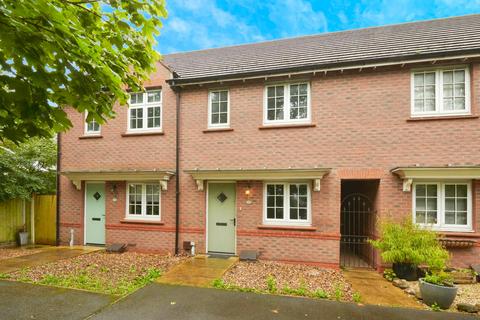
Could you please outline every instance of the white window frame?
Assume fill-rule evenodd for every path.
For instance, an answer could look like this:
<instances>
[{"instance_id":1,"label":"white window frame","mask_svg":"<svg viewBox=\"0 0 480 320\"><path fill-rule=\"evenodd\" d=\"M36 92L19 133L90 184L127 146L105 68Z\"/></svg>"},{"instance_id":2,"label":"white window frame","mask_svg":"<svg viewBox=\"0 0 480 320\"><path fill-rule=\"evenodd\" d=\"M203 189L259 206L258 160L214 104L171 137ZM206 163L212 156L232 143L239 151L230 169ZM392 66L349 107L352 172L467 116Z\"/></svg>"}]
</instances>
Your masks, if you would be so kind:
<instances>
[{"instance_id":1,"label":"white window frame","mask_svg":"<svg viewBox=\"0 0 480 320\"><path fill-rule=\"evenodd\" d=\"M273 125L277 124L281 125L286 124L303 124L311 122L311 89L310 82L304 81L299 82L277 83L272 83L265 85L264 90L263 113L263 125ZM307 117L303 119L289 119L290 115L290 86L295 85L300 85L305 83L307 86ZM284 120L268 120L268 87L274 87L277 86L284 86ZM285 117L288 116L288 119Z\"/></svg>"},{"instance_id":2,"label":"white window frame","mask_svg":"<svg viewBox=\"0 0 480 320\"><path fill-rule=\"evenodd\" d=\"M138 103L132 104L131 99L129 96L128 108L127 127L127 132L161 132L163 127L163 91L160 87L160 89L153 89L143 92L143 101L142 103ZM160 127L149 128L147 127L148 121L148 107L160 107ZM131 108L137 109L141 108L143 113L142 124L142 128L131 128ZM154 102L148 103L148 92L160 91L160 102ZM142 92L130 92L129 95L134 94L142 93Z\"/></svg>"},{"instance_id":3,"label":"white window frame","mask_svg":"<svg viewBox=\"0 0 480 320\"><path fill-rule=\"evenodd\" d=\"M415 224L416 222L416 186L419 184L432 184L437 185L437 224L431 224L417 223L421 226L430 228L437 231L462 232L473 232L472 223L472 185L471 181L460 180L444 181L415 181L412 186L412 218ZM467 185L467 225L457 225L445 224L445 185L449 185L452 184L458 184Z\"/></svg>"},{"instance_id":4,"label":"white window frame","mask_svg":"<svg viewBox=\"0 0 480 320\"><path fill-rule=\"evenodd\" d=\"M88 130L88 126L90 122L88 122L86 121L88 114L89 113L85 112L84 117L84 135L91 136L96 136L101 135L101 126L98 122L99 128L97 131L92 131ZM96 122L95 119L94 121Z\"/></svg>"},{"instance_id":5,"label":"white window frame","mask_svg":"<svg viewBox=\"0 0 480 320\"><path fill-rule=\"evenodd\" d=\"M291 226L311 226L312 221L311 206L311 183L304 181L291 181L287 182L283 181L265 181L263 188L263 224L266 225ZM307 220L290 220L290 184L305 184L307 187ZM279 184L284 185L284 196L283 201L284 215L284 219L267 219L267 185L271 184Z\"/></svg>"},{"instance_id":6,"label":"white window frame","mask_svg":"<svg viewBox=\"0 0 480 320\"><path fill-rule=\"evenodd\" d=\"M230 128L230 91L227 89L213 89L209 91L208 96L208 128ZM223 123L217 124L212 123L212 94L215 92L227 92L227 123Z\"/></svg>"},{"instance_id":7,"label":"white window frame","mask_svg":"<svg viewBox=\"0 0 480 320\"><path fill-rule=\"evenodd\" d=\"M151 182L126 181L126 209L125 214L126 220L140 220L157 221L161 221L162 209L161 196L162 190L160 184L152 181ZM159 216L151 215L147 215L146 212L147 203L146 198L146 185L159 185ZM135 215L129 213L129 194L130 196L129 188L130 184L142 185L142 211L141 215Z\"/></svg>"},{"instance_id":8,"label":"white window frame","mask_svg":"<svg viewBox=\"0 0 480 320\"><path fill-rule=\"evenodd\" d=\"M411 72L411 117L439 117L446 116L467 115L471 115L471 93L470 72L468 66L452 66L448 67L444 67L421 69L413 69ZM461 70L465 72L465 110L444 110L443 101L443 72L454 71L459 71ZM427 73L429 72L435 72L435 111L427 111L421 112L415 111L415 89L414 78L415 74Z\"/></svg>"}]
</instances>

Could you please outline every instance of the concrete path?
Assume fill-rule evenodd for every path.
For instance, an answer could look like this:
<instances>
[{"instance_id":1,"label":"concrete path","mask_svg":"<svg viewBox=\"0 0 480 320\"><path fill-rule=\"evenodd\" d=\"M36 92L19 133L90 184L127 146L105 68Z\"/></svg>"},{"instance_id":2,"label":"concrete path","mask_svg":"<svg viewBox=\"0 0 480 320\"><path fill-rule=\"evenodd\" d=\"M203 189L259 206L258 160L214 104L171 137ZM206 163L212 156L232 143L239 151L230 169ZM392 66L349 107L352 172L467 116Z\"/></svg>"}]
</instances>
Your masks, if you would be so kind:
<instances>
[{"instance_id":1,"label":"concrete path","mask_svg":"<svg viewBox=\"0 0 480 320\"><path fill-rule=\"evenodd\" d=\"M48 320L53 319L83 319L107 306L114 301L114 297L106 295L82 291L27 284L18 282L0 281L0 319L13 319L17 320L24 319ZM131 319L136 319L136 317L131 317Z\"/></svg>"},{"instance_id":2,"label":"concrete path","mask_svg":"<svg viewBox=\"0 0 480 320\"><path fill-rule=\"evenodd\" d=\"M197 256L186 261L176 266L157 280L158 283L192 286L206 287L211 285L212 281L221 277L234 263L238 261L238 257L230 257L225 259L221 258L209 258L206 256Z\"/></svg>"},{"instance_id":3,"label":"concrete path","mask_svg":"<svg viewBox=\"0 0 480 320\"><path fill-rule=\"evenodd\" d=\"M0 273L9 273L28 267L32 267L64 259L75 257L84 254L96 251L103 250L103 248L95 247L85 247L81 246L75 247L60 247L43 247L41 252L35 253L30 255L26 255L8 259L0 260Z\"/></svg>"},{"instance_id":4,"label":"concrete path","mask_svg":"<svg viewBox=\"0 0 480 320\"><path fill-rule=\"evenodd\" d=\"M415 308L423 308L423 305L417 302L414 298L407 295L400 289L394 286L380 275L377 271L371 270L353 269L355 270L344 270L343 273L348 282L352 285L353 290L360 293L362 302L366 304Z\"/></svg>"},{"instance_id":5,"label":"concrete path","mask_svg":"<svg viewBox=\"0 0 480 320\"><path fill-rule=\"evenodd\" d=\"M362 320L409 320L413 319L430 320L456 320L465 319L472 320L477 318L468 315L443 312L434 312L414 309L396 308L369 305L361 306L355 304L323 300L236 292L216 289L163 285L155 283L143 288L105 309L89 319L100 320L139 319L145 320L156 319L207 320L226 319L232 320L269 319L306 319L339 320L349 319Z\"/></svg>"}]
</instances>

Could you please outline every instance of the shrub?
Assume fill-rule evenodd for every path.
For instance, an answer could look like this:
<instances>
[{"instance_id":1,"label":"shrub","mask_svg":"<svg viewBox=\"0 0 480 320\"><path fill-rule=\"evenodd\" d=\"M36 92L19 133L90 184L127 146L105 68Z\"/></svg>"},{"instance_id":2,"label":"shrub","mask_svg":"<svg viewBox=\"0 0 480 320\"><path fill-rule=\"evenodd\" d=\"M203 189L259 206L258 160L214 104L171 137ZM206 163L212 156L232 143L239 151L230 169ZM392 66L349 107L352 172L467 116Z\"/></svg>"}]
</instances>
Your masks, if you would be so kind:
<instances>
[{"instance_id":1,"label":"shrub","mask_svg":"<svg viewBox=\"0 0 480 320\"><path fill-rule=\"evenodd\" d=\"M389 281L391 282L392 281L397 277L395 273L392 269L385 269L383 273L384 278Z\"/></svg>"},{"instance_id":2,"label":"shrub","mask_svg":"<svg viewBox=\"0 0 480 320\"><path fill-rule=\"evenodd\" d=\"M444 269L449 258L449 253L441 245L437 238L437 234L433 231L429 229L422 228L412 222L411 219L406 219L399 223L387 220L380 222L380 231L381 235L379 240L369 240L375 248L381 250L381 256L384 261L388 263L406 263L415 265L426 264L431 270L440 270Z\"/></svg>"},{"instance_id":3,"label":"shrub","mask_svg":"<svg viewBox=\"0 0 480 320\"><path fill-rule=\"evenodd\" d=\"M441 286L453 287L454 286L453 281L453 279L451 275L443 271L434 271L436 272L429 273L424 277L424 281L433 284Z\"/></svg>"},{"instance_id":4,"label":"shrub","mask_svg":"<svg viewBox=\"0 0 480 320\"><path fill-rule=\"evenodd\" d=\"M277 291L277 286L276 279L271 275L269 275L266 281L267 283L268 292L272 294L275 294Z\"/></svg>"}]
</instances>

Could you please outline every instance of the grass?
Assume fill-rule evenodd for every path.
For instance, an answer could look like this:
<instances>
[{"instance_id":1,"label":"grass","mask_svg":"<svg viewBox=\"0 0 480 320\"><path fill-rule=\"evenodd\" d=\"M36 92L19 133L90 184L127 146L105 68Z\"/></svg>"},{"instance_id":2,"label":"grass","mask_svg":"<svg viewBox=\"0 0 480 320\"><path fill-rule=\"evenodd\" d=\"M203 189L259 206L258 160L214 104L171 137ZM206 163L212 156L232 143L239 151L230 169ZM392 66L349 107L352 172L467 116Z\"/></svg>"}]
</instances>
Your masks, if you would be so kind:
<instances>
[{"instance_id":1,"label":"grass","mask_svg":"<svg viewBox=\"0 0 480 320\"><path fill-rule=\"evenodd\" d=\"M297 288L292 288L288 286L278 289L276 279L271 275L269 275L266 280L267 290L261 290L253 288L245 287L241 287L236 285L228 284L222 279L216 279L211 283L212 287L219 289L231 290L243 292L261 293L268 294L275 294L295 296L307 297L319 299L329 299L333 298L325 291L320 289L313 291L308 290L303 280ZM334 296L335 300L341 300L343 297L343 293L338 285L335 289ZM354 295L354 301L358 302L360 301L360 295L357 293ZM355 299L359 299L357 301Z\"/></svg>"},{"instance_id":2,"label":"grass","mask_svg":"<svg viewBox=\"0 0 480 320\"><path fill-rule=\"evenodd\" d=\"M161 276L161 270L154 268L147 269L145 274L137 276L131 281L121 281L118 285L113 285L107 282L100 280L88 275L86 271L74 275L64 276L62 277L49 274L45 275L42 279L32 283L62 287L79 289L121 296L126 295L140 288L153 281L157 278ZM31 280L25 282L32 282Z\"/></svg>"}]
</instances>

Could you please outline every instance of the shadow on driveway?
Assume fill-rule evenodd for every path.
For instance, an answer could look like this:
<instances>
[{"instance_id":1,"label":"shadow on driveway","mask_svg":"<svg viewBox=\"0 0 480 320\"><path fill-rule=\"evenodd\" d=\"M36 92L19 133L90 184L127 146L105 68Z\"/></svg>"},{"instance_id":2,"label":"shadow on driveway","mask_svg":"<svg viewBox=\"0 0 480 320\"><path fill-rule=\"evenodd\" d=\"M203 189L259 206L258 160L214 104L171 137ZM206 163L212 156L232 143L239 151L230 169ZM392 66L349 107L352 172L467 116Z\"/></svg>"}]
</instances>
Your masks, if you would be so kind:
<instances>
[{"instance_id":1,"label":"shadow on driveway","mask_svg":"<svg viewBox=\"0 0 480 320\"><path fill-rule=\"evenodd\" d=\"M49 319L84 319L88 316L100 310L114 301L114 297L106 295L74 290L27 284L18 282L0 281L0 319L33 319L38 320Z\"/></svg>"},{"instance_id":2,"label":"shadow on driveway","mask_svg":"<svg viewBox=\"0 0 480 320\"><path fill-rule=\"evenodd\" d=\"M305 319L340 320L345 319L392 320L405 319L438 320L477 319L468 315L443 312L435 312L411 309L386 307L369 305L361 306L351 303L345 303L332 301L269 295L236 292L214 289L164 285L156 283L149 285L107 308L92 318L96 320L139 319L145 320L154 319L180 319L184 320L193 319L197 320L208 319L237 319L241 320L252 319Z\"/></svg>"}]
</instances>

